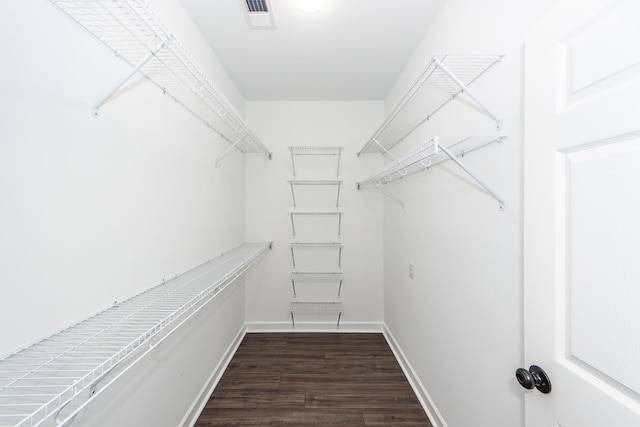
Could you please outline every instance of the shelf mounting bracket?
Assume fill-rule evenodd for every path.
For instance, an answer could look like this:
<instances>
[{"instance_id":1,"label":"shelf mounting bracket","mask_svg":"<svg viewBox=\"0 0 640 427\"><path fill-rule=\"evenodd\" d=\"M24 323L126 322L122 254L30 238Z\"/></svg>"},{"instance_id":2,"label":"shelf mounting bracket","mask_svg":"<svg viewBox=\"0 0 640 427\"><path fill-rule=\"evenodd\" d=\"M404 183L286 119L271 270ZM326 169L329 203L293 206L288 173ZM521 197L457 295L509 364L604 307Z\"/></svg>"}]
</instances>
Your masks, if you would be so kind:
<instances>
[{"instance_id":1,"label":"shelf mounting bracket","mask_svg":"<svg viewBox=\"0 0 640 427\"><path fill-rule=\"evenodd\" d=\"M162 48L166 46L166 41L161 41L156 47L152 48L146 56L140 60L136 66L110 90L108 91L99 99L93 104L93 116L98 119L99 116L98 109L106 102L125 84L152 59L153 59Z\"/></svg>"},{"instance_id":2,"label":"shelf mounting bracket","mask_svg":"<svg viewBox=\"0 0 640 427\"><path fill-rule=\"evenodd\" d=\"M434 140L434 147L436 154L440 149L465 172L487 191L488 193L500 203L500 210L504 210L504 200L496 193L483 181L473 173L452 153L445 147L439 144L436 137Z\"/></svg>"},{"instance_id":3,"label":"shelf mounting bracket","mask_svg":"<svg viewBox=\"0 0 640 427\"><path fill-rule=\"evenodd\" d=\"M215 167L217 167L219 162L226 157L227 157L232 150L237 147L237 146L248 134L249 133L245 132L217 159L215 163Z\"/></svg>"},{"instance_id":4,"label":"shelf mounting bracket","mask_svg":"<svg viewBox=\"0 0 640 427\"><path fill-rule=\"evenodd\" d=\"M433 60L435 65L447 75L454 83L460 87L461 91L465 93L475 101L487 114L493 118L497 125L497 129L500 130L502 126L501 120L484 104L477 98L475 94L444 65L436 58L434 56Z\"/></svg>"},{"instance_id":5,"label":"shelf mounting bracket","mask_svg":"<svg viewBox=\"0 0 640 427\"><path fill-rule=\"evenodd\" d=\"M385 194L393 200L400 204L403 210L404 208L405 210L405 206L403 202L394 194L388 189L379 181L378 180L375 184L378 189L379 189Z\"/></svg>"}]
</instances>

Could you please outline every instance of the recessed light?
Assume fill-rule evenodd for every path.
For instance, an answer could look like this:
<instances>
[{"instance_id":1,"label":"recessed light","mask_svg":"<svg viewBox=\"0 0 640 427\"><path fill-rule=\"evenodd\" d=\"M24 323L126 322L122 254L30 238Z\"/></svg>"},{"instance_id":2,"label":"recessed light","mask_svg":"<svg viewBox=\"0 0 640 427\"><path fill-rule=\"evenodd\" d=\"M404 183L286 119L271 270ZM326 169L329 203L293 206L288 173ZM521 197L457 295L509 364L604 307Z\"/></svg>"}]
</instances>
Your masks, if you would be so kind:
<instances>
[{"instance_id":1,"label":"recessed light","mask_svg":"<svg viewBox=\"0 0 640 427\"><path fill-rule=\"evenodd\" d=\"M296 0L296 2L299 8L306 12L312 13L320 10L324 4L326 0Z\"/></svg>"}]
</instances>

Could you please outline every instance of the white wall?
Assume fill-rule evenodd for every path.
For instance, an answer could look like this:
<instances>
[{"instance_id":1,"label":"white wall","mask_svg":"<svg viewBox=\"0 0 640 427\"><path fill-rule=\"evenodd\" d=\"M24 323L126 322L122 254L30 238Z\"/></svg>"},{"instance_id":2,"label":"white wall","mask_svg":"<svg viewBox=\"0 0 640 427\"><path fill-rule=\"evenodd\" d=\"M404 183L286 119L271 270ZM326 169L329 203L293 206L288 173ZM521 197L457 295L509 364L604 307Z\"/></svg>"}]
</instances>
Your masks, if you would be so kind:
<instances>
[{"instance_id":1,"label":"white wall","mask_svg":"<svg viewBox=\"0 0 640 427\"><path fill-rule=\"evenodd\" d=\"M0 94L0 262L1 279L0 318L0 355L6 354L137 293L244 242L244 157L235 153L214 169L214 161L229 145L146 80L137 77L101 109L99 120L92 117L91 104L125 75L129 67L46 0L0 3L0 49L3 53ZM165 362L153 361L157 377L144 400L122 394L112 406L126 400L139 411L153 412L162 407L157 425L175 426L187 408L162 404L182 393L190 405L203 384L178 382L173 366L183 366L184 377L204 382L203 370L210 372L244 323L244 289L237 290L226 309L236 314L212 326L193 326L196 337L206 329L210 338L219 340L212 346L202 339L192 341ZM161 18L241 110L242 99L178 2L157 0L149 2Z\"/></svg>"},{"instance_id":2,"label":"white wall","mask_svg":"<svg viewBox=\"0 0 640 427\"><path fill-rule=\"evenodd\" d=\"M523 364L522 297L522 58L524 36L527 28L555 1L542 2L503 0L479 2L448 0L387 98L386 107L388 112L435 53L472 53L505 54L504 59L471 86L475 93L503 119L503 129L497 132L495 123L463 96L440 111L423 127L393 151L398 155L435 135L505 135L509 139L463 157L463 162L506 200L506 211L499 211L498 203L450 161L390 188L406 203L406 209L389 199L384 202L384 226L385 324L414 371L426 394L442 417L438 422L453 427L522 426L522 393L513 376L514 370ZM408 262L415 263L415 280L408 277Z\"/></svg>"},{"instance_id":3,"label":"white wall","mask_svg":"<svg viewBox=\"0 0 640 427\"><path fill-rule=\"evenodd\" d=\"M382 200L379 194L365 194L357 191L354 183L383 164L379 157L357 158L356 153L383 118L383 102L257 102L251 101L246 104L247 120L257 134L262 136L274 153L272 162L265 163L256 157L247 157L246 236L249 241L274 240L274 245L269 257L259 268L259 272L247 281L247 316L248 328L263 330L292 329L287 307L293 298L289 276L292 270L292 263L288 245L293 240L289 212L293 207L289 181L293 176L289 146L343 146L339 179L343 180L340 199L340 210L345 211L342 226L344 284L341 297L344 307L341 330L380 328L383 316L382 265ZM335 179L336 166L335 158L320 156L310 158L305 156L296 158L297 179ZM297 242L334 240L337 226L324 226L321 218L297 227ZM298 300L336 300L337 286L332 285L320 291L318 285L302 285L298 287ZM300 318L296 329L335 330L335 318ZM336 209L331 194L317 193L317 210ZM302 210L315 202L302 197L318 189L297 187L296 194L301 204L298 209ZM309 271L324 271L321 267L310 265Z\"/></svg>"}]
</instances>

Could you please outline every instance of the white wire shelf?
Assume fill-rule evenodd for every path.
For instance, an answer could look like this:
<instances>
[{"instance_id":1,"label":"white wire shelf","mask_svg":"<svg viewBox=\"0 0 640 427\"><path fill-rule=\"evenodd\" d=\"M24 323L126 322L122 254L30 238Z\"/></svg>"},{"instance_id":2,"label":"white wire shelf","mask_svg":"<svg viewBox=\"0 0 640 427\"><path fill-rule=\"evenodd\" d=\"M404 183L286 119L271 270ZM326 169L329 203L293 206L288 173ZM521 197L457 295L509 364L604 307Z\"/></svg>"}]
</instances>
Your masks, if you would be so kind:
<instances>
[{"instance_id":1,"label":"white wire shelf","mask_svg":"<svg viewBox=\"0 0 640 427\"><path fill-rule=\"evenodd\" d=\"M336 326L338 329L343 310L342 302L291 302L289 309L293 327L295 327L295 315L332 316L337 315L337 321Z\"/></svg>"},{"instance_id":2,"label":"white wire shelf","mask_svg":"<svg viewBox=\"0 0 640 427\"><path fill-rule=\"evenodd\" d=\"M339 176L341 154L344 148L340 146L290 146L289 149L291 157L293 173L294 178L296 175L295 156L337 156L337 168L336 177Z\"/></svg>"},{"instance_id":3,"label":"white wire shelf","mask_svg":"<svg viewBox=\"0 0 640 427\"><path fill-rule=\"evenodd\" d=\"M0 360L0 426L54 426L66 425L99 394L119 378L235 280L253 267L271 248L271 243L246 243L235 249L76 324Z\"/></svg>"},{"instance_id":4,"label":"white wire shelf","mask_svg":"<svg viewBox=\"0 0 640 427\"><path fill-rule=\"evenodd\" d=\"M294 189L295 186L336 186L337 190L336 201L336 208L340 207L339 206L340 192L341 186L343 181L339 180L289 180L288 183L290 184L292 197L294 208L297 207L296 199Z\"/></svg>"},{"instance_id":5,"label":"white wire shelf","mask_svg":"<svg viewBox=\"0 0 640 427\"><path fill-rule=\"evenodd\" d=\"M425 68L411 85L405 94L379 127L358 153L386 153L394 146L406 138L448 103L464 92L489 116L496 122L498 129L501 129L501 120L467 87L501 59L503 55L445 55L439 58L435 55Z\"/></svg>"},{"instance_id":6,"label":"white wire shelf","mask_svg":"<svg viewBox=\"0 0 640 427\"><path fill-rule=\"evenodd\" d=\"M245 153L259 153L271 159L271 153L255 135L232 105L209 77L194 60L143 0L49 0L125 61L133 67L130 73L126 76L94 104L94 114L97 118L99 108L131 78L139 71L165 93L193 114L232 145L217 161L225 157L235 148Z\"/></svg>"},{"instance_id":7,"label":"white wire shelf","mask_svg":"<svg viewBox=\"0 0 640 427\"><path fill-rule=\"evenodd\" d=\"M334 283L338 285L337 297L340 298L342 284L344 279L343 274L339 272L292 272L290 276L290 280L292 284L294 298L297 296L296 287L296 282L301 283L306 283L329 284Z\"/></svg>"},{"instance_id":8,"label":"white wire shelf","mask_svg":"<svg viewBox=\"0 0 640 427\"><path fill-rule=\"evenodd\" d=\"M344 212L340 211L327 212L325 211L295 211L289 212L292 228L292 232L294 239L296 236L296 229L295 224L294 217L298 216L305 217L311 217L315 216L322 217L328 217L335 216L337 219L337 237L340 237L341 233L342 215L343 217Z\"/></svg>"},{"instance_id":9,"label":"white wire shelf","mask_svg":"<svg viewBox=\"0 0 640 427\"><path fill-rule=\"evenodd\" d=\"M291 252L293 268L296 268L296 264L295 253L296 250L337 250L338 254L337 264L338 268L341 268L341 257L343 249L343 244L338 242L292 242L289 246Z\"/></svg>"},{"instance_id":10,"label":"white wire shelf","mask_svg":"<svg viewBox=\"0 0 640 427\"><path fill-rule=\"evenodd\" d=\"M444 161L452 160L459 166L499 202L502 210L504 206L504 201L493 190L462 164L458 158L491 144L504 141L507 137L501 136L470 136L462 138L435 137L417 147L391 162L375 174L357 183L358 190L377 189L382 191L404 207L403 203L384 186L387 184L399 180L416 173L423 171Z\"/></svg>"}]
</instances>

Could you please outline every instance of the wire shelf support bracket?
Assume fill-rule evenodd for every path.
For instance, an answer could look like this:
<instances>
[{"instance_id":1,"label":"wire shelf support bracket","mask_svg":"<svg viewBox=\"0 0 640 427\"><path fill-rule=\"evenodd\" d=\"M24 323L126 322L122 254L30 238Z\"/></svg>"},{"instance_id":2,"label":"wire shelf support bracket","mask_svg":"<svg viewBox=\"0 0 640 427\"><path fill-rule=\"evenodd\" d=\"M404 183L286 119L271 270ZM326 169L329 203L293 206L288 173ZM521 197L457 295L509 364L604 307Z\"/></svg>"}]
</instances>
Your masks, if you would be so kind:
<instances>
[{"instance_id":1,"label":"wire shelf support bracket","mask_svg":"<svg viewBox=\"0 0 640 427\"><path fill-rule=\"evenodd\" d=\"M140 73L167 95L187 110L235 148L244 153L262 154L266 158L271 159L272 154L267 148L252 132L247 124L225 96L162 22L156 16L144 0L49 0L57 7L111 50L120 58L133 67L120 81L93 104L93 117L99 117L99 109L123 86L136 74ZM216 164L229 153L225 153Z\"/></svg>"},{"instance_id":2,"label":"wire shelf support bracket","mask_svg":"<svg viewBox=\"0 0 640 427\"><path fill-rule=\"evenodd\" d=\"M99 115L99 108L105 103L123 86L136 74L151 60L152 60L161 49L167 45L162 40L157 47L152 48L146 56L140 60L140 62L132 68L128 74L110 90L107 92L98 100L93 105L93 116L98 119Z\"/></svg>"},{"instance_id":3,"label":"wire shelf support bracket","mask_svg":"<svg viewBox=\"0 0 640 427\"><path fill-rule=\"evenodd\" d=\"M385 186L392 182L400 180L415 173L421 172L444 161L451 160L455 163L494 198L500 203L500 210L504 210L504 201L493 189L461 162L460 158L474 151L494 143L500 143L506 140L506 136L489 136L485 137L473 136L462 138L441 138L436 136L388 164L378 172L357 183L358 190L376 189L381 191L404 207L404 203ZM449 140L443 144L442 140Z\"/></svg>"},{"instance_id":4,"label":"wire shelf support bracket","mask_svg":"<svg viewBox=\"0 0 640 427\"><path fill-rule=\"evenodd\" d=\"M175 277L78 323L5 357L0 360L0 426L29 427L55 425L62 426L69 425L79 413L99 395L180 328L226 288L252 269L271 250L272 243L246 243L220 256Z\"/></svg>"},{"instance_id":5,"label":"wire shelf support bracket","mask_svg":"<svg viewBox=\"0 0 640 427\"><path fill-rule=\"evenodd\" d=\"M386 117L382 123L357 154L371 153L375 152L390 155L389 150L407 137L422 125L447 104L464 92L489 116L496 122L497 129L500 130L502 125L501 120L476 94L469 89L469 85L502 59L503 55L445 55L439 58L436 54L413 82L400 100ZM416 123L405 117L406 122L398 123L403 116L412 115L407 113L408 107L414 107L412 113L422 118Z\"/></svg>"}]
</instances>

